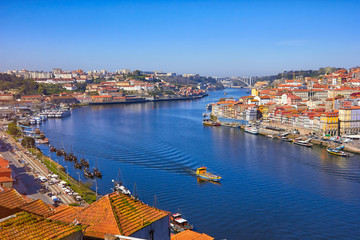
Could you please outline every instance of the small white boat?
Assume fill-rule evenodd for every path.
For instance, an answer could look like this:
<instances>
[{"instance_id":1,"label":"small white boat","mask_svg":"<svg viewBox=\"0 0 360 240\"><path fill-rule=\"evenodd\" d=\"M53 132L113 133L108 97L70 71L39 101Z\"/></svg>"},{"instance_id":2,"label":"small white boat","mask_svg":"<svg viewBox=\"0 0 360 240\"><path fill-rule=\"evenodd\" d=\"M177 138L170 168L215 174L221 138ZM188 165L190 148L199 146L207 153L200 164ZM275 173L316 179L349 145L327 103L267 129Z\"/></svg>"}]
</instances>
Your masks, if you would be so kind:
<instances>
[{"instance_id":1,"label":"small white boat","mask_svg":"<svg viewBox=\"0 0 360 240\"><path fill-rule=\"evenodd\" d=\"M259 133L257 128L255 127L245 127L244 130L245 132L253 134L258 134Z\"/></svg>"},{"instance_id":2,"label":"small white boat","mask_svg":"<svg viewBox=\"0 0 360 240\"><path fill-rule=\"evenodd\" d=\"M126 187L122 185L122 182L117 182L113 181L114 185L115 192L116 191L117 191L126 195L130 196L131 194L130 190L126 188Z\"/></svg>"}]
</instances>

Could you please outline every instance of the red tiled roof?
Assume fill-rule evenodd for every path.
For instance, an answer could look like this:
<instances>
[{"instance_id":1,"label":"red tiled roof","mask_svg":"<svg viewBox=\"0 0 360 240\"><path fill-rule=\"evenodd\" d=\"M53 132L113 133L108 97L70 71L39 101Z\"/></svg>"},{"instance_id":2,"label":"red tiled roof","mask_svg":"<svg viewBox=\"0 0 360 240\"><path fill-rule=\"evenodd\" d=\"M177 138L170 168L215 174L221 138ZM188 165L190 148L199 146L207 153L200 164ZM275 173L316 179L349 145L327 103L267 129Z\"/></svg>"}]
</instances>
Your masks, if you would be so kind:
<instances>
[{"instance_id":1,"label":"red tiled roof","mask_svg":"<svg viewBox=\"0 0 360 240\"><path fill-rule=\"evenodd\" d=\"M11 182L15 181L14 180L8 177L2 176L4 177L0 177L0 183Z\"/></svg>"},{"instance_id":2,"label":"red tiled roof","mask_svg":"<svg viewBox=\"0 0 360 240\"><path fill-rule=\"evenodd\" d=\"M0 166L7 166L5 167L9 166L9 161L6 160L0 157Z\"/></svg>"},{"instance_id":3,"label":"red tiled roof","mask_svg":"<svg viewBox=\"0 0 360 240\"><path fill-rule=\"evenodd\" d=\"M41 200L39 199L37 200L25 205L25 206L20 207L20 209L26 211L40 216L47 217L53 214L54 212L54 210L48 205L44 202Z\"/></svg>"},{"instance_id":4,"label":"red tiled roof","mask_svg":"<svg viewBox=\"0 0 360 240\"><path fill-rule=\"evenodd\" d=\"M0 193L0 206L1 206L12 209L15 208L20 207L24 205L33 201L35 201L31 199L25 197L19 193L14 189L10 189Z\"/></svg>"},{"instance_id":5,"label":"red tiled roof","mask_svg":"<svg viewBox=\"0 0 360 240\"><path fill-rule=\"evenodd\" d=\"M171 240L213 240L214 238L204 233L201 234L191 230L186 230L184 231L171 236Z\"/></svg>"},{"instance_id":6,"label":"red tiled roof","mask_svg":"<svg viewBox=\"0 0 360 240\"><path fill-rule=\"evenodd\" d=\"M8 168L4 167L0 167L0 172L12 172L12 170Z\"/></svg>"},{"instance_id":7,"label":"red tiled roof","mask_svg":"<svg viewBox=\"0 0 360 240\"><path fill-rule=\"evenodd\" d=\"M105 234L123 235L128 236L157 220L158 220L169 215L169 213L149 206L126 195L115 192L104 196L99 200L87 207L79 211L74 211L65 209L50 217L52 219L57 219L72 223L75 219L83 224L88 225L85 232L86 236L98 238L103 238ZM65 210L68 211L68 214L64 213Z\"/></svg>"},{"instance_id":8,"label":"red tiled roof","mask_svg":"<svg viewBox=\"0 0 360 240\"><path fill-rule=\"evenodd\" d=\"M81 231L86 227L84 226L65 223L64 222L54 221L25 212L21 212L14 215L14 217L11 217L4 221L0 222L0 235L2 240L29 239L35 240L52 239L61 239L66 237L76 232Z\"/></svg>"},{"instance_id":9,"label":"red tiled roof","mask_svg":"<svg viewBox=\"0 0 360 240\"><path fill-rule=\"evenodd\" d=\"M110 98L113 96L109 95L95 95L97 96L92 96L92 98Z\"/></svg>"}]
</instances>

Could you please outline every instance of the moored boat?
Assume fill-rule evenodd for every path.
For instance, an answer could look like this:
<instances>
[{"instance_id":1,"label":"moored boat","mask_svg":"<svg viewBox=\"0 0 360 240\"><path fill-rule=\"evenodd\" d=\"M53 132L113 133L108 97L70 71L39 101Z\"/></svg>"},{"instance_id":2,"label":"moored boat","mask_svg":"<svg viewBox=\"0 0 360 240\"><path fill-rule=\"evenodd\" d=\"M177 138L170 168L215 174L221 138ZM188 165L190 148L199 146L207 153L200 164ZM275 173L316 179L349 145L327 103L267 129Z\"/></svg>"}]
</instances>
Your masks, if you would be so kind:
<instances>
[{"instance_id":1,"label":"moored boat","mask_svg":"<svg viewBox=\"0 0 360 240\"><path fill-rule=\"evenodd\" d=\"M288 138L283 136L279 136L278 139L282 141L291 142L292 140Z\"/></svg>"},{"instance_id":2,"label":"moored boat","mask_svg":"<svg viewBox=\"0 0 360 240\"><path fill-rule=\"evenodd\" d=\"M114 184L114 190L124 194L127 195L129 195L130 197L131 193L129 189L128 189L124 186L123 185L121 181L116 181L112 180Z\"/></svg>"},{"instance_id":3,"label":"moored boat","mask_svg":"<svg viewBox=\"0 0 360 240\"><path fill-rule=\"evenodd\" d=\"M219 182L219 181L223 178L210 172L208 172L206 167L199 167L201 168L197 168L196 173L197 176L203 179L211 181Z\"/></svg>"},{"instance_id":4,"label":"moored boat","mask_svg":"<svg viewBox=\"0 0 360 240\"><path fill-rule=\"evenodd\" d=\"M74 165L74 167L78 169L82 169L82 164L77 162L75 162Z\"/></svg>"},{"instance_id":5,"label":"moored boat","mask_svg":"<svg viewBox=\"0 0 360 240\"><path fill-rule=\"evenodd\" d=\"M259 132L257 128L255 127L248 126L244 128L244 131L248 133L254 134L258 134Z\"/></svg>"},{"instance_id":6,"label":"moored boat","mask_svg":"<svg viewBox=\"0 0 360 240\"><path fill-rule=\"evenodd\" d=\"M340 150L330 148L329 146L326 150L331 154L338 156L349 157L352 155L350 154Z\"/></svg>"},{"instance_id":7,"label":"moored boat","mask_svg":"<svg viewBox=\"0 0 360 240\"><path fill-rule=\"evenodd\" d=\"M311 147L314 145L306 141L296 140L294 140L294 144L295 144L307 147Z\"/></svg>"},{"instance_id":8,"label":"moored boat","mask_svg":"<svg viewBox=\"0 0 360 240\"><path fill-rule=\"evenodd\" d=\"M93 169L94 176L100 178L102 177L102 173L100 171L97 166L97 158L95 162L95 167Z\"/></svg>"},{"instance_id":9,"label":"moored boat","mask_svg":"<svg viewBox=\"0 0 360 240\"><path fill-rule=\"evenodd\" d=\"M97 168L93 168L94 172L94 174L93 172L94 176L101 178L102 176L102 174Z\"/></svg>"},{"instance_id":10,"label":"moored boat","mask_svg":"<svg viewBox=\"0 0 360 240\"><path fill-rule=\"evenodd\" d=\"M211 119L204 119L202 123L204 124L202 125L209 126L220 126L220 123L212 121Z\"/></svg>"},{"instance_id":11,"label":"moored boat","mask_svg":"<svg viewBox=\"0 0 360 240\"><path fill-rule=\"evenodd\" d=\"M88 168L89 167L89 163L88 163L84 158L80 159L81 166L82 164L83 166Z\"/></svg>"},{"instance_id":12,"label":"moored boat","mask_svg":"<svg viewBox=\"0 0 360 240\"><path fill-rule=\"evenodd\" d=\"M94 177L93 173L90 172L88 168L84 168L84 176L88 178L93 178Z\"/></svg>"},{"instance_id":13,"label":"moored boat","mask_svg":"<svg viewBox=\"0 0 360 240\"><path fill-rule=\"evenodd\" d=\"M176 233L181 232L186 230L190 230L193 229L193 225L190 225L186 219L182 218L181 214L179 213L175 213L170 216L171 220L171 221L170 225L172 230Z\"/></svg>"}]
</instances>

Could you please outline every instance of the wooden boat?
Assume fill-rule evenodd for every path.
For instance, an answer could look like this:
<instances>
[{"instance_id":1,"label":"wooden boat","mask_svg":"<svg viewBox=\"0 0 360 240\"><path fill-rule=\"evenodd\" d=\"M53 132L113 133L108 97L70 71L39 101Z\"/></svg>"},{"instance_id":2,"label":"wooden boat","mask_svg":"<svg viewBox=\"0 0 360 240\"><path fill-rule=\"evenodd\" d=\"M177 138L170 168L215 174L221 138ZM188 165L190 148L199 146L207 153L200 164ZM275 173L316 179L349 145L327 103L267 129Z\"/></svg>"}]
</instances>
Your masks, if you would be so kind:
<instances>
[{"instance_id":1,"label":"wooden boat","mask_svg":"<svg viewBox=\"0 0 360 240\"><path fill-rule=\"evenodd\" d=\"M190 230L193 229L193 225L190 225L186 219L182 218L181 214L179 213L175 213L170 216L171 221L170 225L172 230L176 233L181 232L186 230Z\"/></svg>"},{"instance_id":2,"label":"wooden boat","mask_svg":"<svg viewBox=\"0 0 360 240\"><path fill-rule=\"evenodd\" d=\"M80 162L84 167L88 168L89 167L89 163L83 158L81 160L80 158Z\"/></svg>"},{"instance_id":3,"label":"wooden boat","mask_svg":"<svg viewBox=\"0 0 360 240\"><path fill-rule=\"evenodd\" d=\"M278 139L282 141L291 142L292 140L288 138L283 136L279 136Z\"/></svg>"},{"instance_id":4,"label":"wooden boat","mask_svg":"<svg viewBox=\"0 0 360 240\"><path fill-rule=\"evenodd\" d=\"M100 171L97 167L97 158L95 162L95 167L93 168L94 172L94 176L101 178L102 177L102 173Z\"/></svg>"},{"instance_id":5,"label":"wooden boat","mask_svg":"<svg viewBox=\"0 0 360 240\"><path fill-rule=\"evenodd\" d=\"M82 169L82 164L77 162L75 162L74 165L74 167L78 169Z\"/></svg>"},{"instance_id":6,"label":"wooden boat","mask_svg":"<svg viewBox=\"0 0 360 240\"><path fill-rule=\"evenodd\" d=\"M209 172L207 172L207 168L205 167L199 167L201 168L197 168L196 173L197 176L203 179L211 181L219 182L219 181L223 178L219 176Z\"/></svg>"},{"instance_id":7,"label":"wooden boat","mask_svg":"<svg viewBox=\"0 0 360 240\"><path fill-rule=\"evenodd\" d=\"M202 125L209 126L220 126L220 123L216 122L214 122L210 119L204 119L202 123L204 124Z\"/></svg>"},{"instance_id":8,"label":"wooden boat","mask_svg":"<svg viewBox=\"0 0 360 240\"><path fill-rule=\"evenodd\" d=\"M66 154L64 157L65 160L68 161L72 161L72 159L70 155L71 154Z\"/></svg>"},{"instance_id":9,"label":"wooden boat","mask_svg":"<svg viewBox=\"0 0 360 240\"><path fill-rule=\"evenodd\" d=\"M50 147L50 152L56 152L57 150L55 147L51 146Z\"/></svg>"},{"instance_id":10,"label":"wooden boat","mask_svg":"<svg viewBox=\"0 0 360 240\"><path fill-rule=\"evenodd\" d=\"M294 144L295 144L307 147L311 147L314 145L310 143L305 141L298 140L294 140Z\"/></svg>"},{"instance_id":11,"label":"wooden boat","mask_svg":"<svg viewBox=\"0 0 360 240\"><path fill-rule=\"evenodd\" d=\"M84 168L84 176L88 178L93 178L94 177L93 173L90 172L88 168Z\"/></svg>"},{"instance_id":12,"label":"wooden boat","mask_svg":"<svg viewBox=\"0 0 360 240\"><path fill-rule=\"evenodd\" d=\"M62 156L63 154L62 150L60 149L56 149L56 155L58 156Z\"/></svg>"},{"instance_id":13,"label":"wooden boat","mask_svg":"<svg viewBox=\"0 0 360 240\"><path fill-rule=\"evenodd\" d=\"M326 149L329 153L337 156L350 157L351 157L351 154L345 152L340 150L334 149L333 149L329 147L329 148Z\"/></svg>"}]
</instances>

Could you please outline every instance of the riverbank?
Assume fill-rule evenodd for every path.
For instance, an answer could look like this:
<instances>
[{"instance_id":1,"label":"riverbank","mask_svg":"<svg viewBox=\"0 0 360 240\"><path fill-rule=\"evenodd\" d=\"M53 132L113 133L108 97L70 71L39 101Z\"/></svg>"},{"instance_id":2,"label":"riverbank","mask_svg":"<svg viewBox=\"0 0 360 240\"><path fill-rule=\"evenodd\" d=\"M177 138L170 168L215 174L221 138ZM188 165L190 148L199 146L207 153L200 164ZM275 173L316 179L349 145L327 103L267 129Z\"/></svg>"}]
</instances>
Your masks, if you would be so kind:
<instances>
[{"instance_id":1,"label":"riverbank","mask_svg":"<svg viewBox=\"0 0 360 240\"><path fill-rule=\"evenodd\" d=\"M180 97L171 97L154 99L138 98L124 98L119 101L112 101L92 102L87 103L90 105L94 105L113 104L127 104L140 103L157 102L174 101L193 100L202 98L208 96L207 92L206 94L198 95L199 96Z\"/></svg>"},{"instance_id":2,"label":"riverbank","mask_svg":"<svg viewBox=\"0 0 360 240\"><path fill-rule=\"evenodd\" d=\"M277 130L268 129L264 126L265 127L261 127L257 130L259 135L276 137L277 136L281 134L287 132L282 130L276 131ZM340 144L338 144L332 141L328 141L319 139L312 138L314 139L311 139L310 143L325 147L325 148L329 147L333 147ZM356 144L356 142L354 145L351 143L341 143L341 145L344 145L344 150L350 152L360 154L360 149L360 143ZM223 126L236 128L240 128L244 130L245 126L243 125L239 125L238 123L234 123L218 122ZM298 134L289 134L287 137L292 140L297 139L295 138L300 138L307 139L312 137L308 135ZM359 146L355 146L355 144L359 145Z\"/></svg>"},{"instance_id":3,"label":"riverbank","mask_svg":"<svg viewBox=\"0 0 360 240\"><path fill-rule=\"evenodd\" d=\"M90 180L87 182L83 182L76 180L68 174L66 172L66 168L49 157L43 154L43 153L40 149L36 148L34 149L30 149L30 151L34 154L42 161L51 172L58 175L61 180L65 181L68 185L73 191L78 193L86 203L90 204L96 201L96 193L92 190L90 188L92 185L92 181Z\"/></svg>"},{"instance_id":4,"label":"riverbank","mask_svg":"<svg viewBox=\"0 0 360 240\"><path fill-rule=\"evenodd\" d=\"M85 182L78 181L73 178L65 172L66 168L49 157L45 155L37 148L31 148L27 149L23 147L20 143L18 143L14 137L3 131L1 131L1 135L5 137L12 146L13 150L13 154L15 154L22 160L28 163L32 168L34 172L35 176L42 175L45 177L51 173L58 175L60 180L66 182L68 186L75 192L79 194L86 203L86 204L90 204L96 200L96 195L94 191L89 188L92 184ZM74 204L76 203L75 199L71 196L63 193L63 198L67 199L66 203L70 204ZM58 192L55 188L53 191Z\"/></svg>"}]
</instances>

